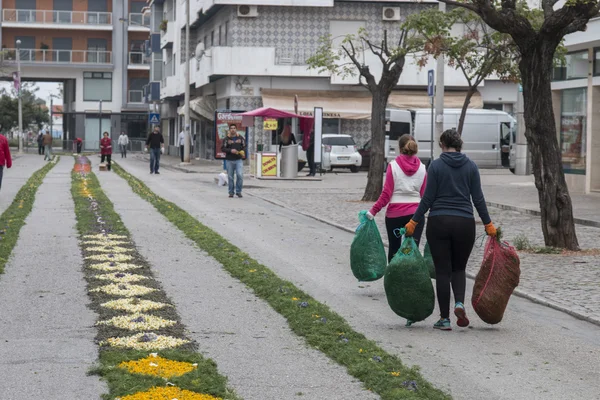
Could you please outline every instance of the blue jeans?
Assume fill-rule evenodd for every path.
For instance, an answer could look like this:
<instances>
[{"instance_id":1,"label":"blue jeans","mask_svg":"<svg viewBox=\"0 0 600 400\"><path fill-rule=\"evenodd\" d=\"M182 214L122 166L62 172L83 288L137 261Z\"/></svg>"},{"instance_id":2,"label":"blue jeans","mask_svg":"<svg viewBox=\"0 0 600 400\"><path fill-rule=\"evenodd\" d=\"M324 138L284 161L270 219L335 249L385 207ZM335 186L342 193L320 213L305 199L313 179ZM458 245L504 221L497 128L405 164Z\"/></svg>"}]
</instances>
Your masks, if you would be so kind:
<instances>
[{"instance_id":1,"label":"blue jeans","mask_svg":"<svg viewBox=\"0 0 600 400\"><path fill-rule=\"evenodd\" d=\"M161 153L161 149L160 148L154 149L156 148L151 148L150 151L150 173L154 173L158 172Z\"/></svg>"},{"instance_id":2,"label":"blue jeans","mask_svg":"<svg viewBox=\"0 0 600 400\"><path fill-rule=\"evenodd\" d=\"M236 177L235 186L235 194L242 194L243 180L243 160L239 160L227 160L226 165L228 174L229 194L232 195L234 194L234 172Z\"/></svg>"}]
</instances>

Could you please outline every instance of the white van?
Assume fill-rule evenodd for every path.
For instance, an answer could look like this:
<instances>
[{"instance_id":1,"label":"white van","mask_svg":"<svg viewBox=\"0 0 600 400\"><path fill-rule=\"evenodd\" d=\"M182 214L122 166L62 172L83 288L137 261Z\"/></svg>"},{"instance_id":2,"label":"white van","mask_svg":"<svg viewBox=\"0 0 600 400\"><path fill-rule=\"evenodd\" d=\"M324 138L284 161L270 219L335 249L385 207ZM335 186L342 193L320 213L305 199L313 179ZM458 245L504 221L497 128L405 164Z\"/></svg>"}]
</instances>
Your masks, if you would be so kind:
<instances>
[{"instance_id":1,"label":"white van","mask_svg":"<svg viewBox=\"0 0 600 400\"><path fill-rule=\"evenodd\" d=\"M516 120L506 112L496 110L478 109L467 109L462 135L464 144L462 151L481 168L509 168L509 152L514 140L514 135L516 124ZM412 109L414 129L413 134L419 146L419 157L425 164L429 163L431 151L431 109ZM461 109L444 109L444 130L458 127Z\"/></svg>"}]
</instances>

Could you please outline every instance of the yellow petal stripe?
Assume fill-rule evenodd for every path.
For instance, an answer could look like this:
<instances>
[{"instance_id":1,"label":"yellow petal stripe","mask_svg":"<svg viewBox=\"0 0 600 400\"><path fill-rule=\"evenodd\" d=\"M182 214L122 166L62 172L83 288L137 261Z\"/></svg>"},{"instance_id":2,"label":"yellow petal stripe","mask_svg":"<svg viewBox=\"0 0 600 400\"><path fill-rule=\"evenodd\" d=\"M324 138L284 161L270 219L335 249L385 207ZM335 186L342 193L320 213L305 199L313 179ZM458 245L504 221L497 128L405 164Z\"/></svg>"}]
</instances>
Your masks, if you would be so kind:
<instances>
[{"instance_id":1,"label":"yellow petal stripe","mask_svg":"<svg viewBox=\"0 0 600 400\"><path fill-rule=\"evenodd\" d=\"M198 365L193 365L192 363L169 360L158 356L151 356L135 361L122 362L118 367L125 369L130 373L134 374L151 375L169 379L169 378L181 376L196 369Z\"/></svg>"},{"instance_id":2,"label":"yellow petal stripe","mask_svg":"<svg viewBox=\"0 0 600 400\"><path fill-rule=\"evenodd\" d=\"M140 392L135 394L122 397L114 400L171 400L175 399L180 400L222 400L219 398L205 394L200 394L174 387L155 387L145 392Z\"/></svg>"}]
</instances>

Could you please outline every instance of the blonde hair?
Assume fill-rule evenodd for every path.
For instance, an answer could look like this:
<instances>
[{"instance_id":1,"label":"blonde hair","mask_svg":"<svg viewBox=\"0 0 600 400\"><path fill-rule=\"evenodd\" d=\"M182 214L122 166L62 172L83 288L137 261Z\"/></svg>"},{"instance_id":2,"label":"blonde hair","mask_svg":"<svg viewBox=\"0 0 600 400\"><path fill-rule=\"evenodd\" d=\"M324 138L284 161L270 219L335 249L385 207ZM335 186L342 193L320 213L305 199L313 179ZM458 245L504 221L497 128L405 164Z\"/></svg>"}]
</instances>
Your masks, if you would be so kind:
<instances>
[{"instance_id":1,"label":"blonde hair","mask_svg":"<svg viewBox=\"0 0 600 400\"><path fill-rule=\"evenodd\" d=\"M400 153L405 155L412 156L418 154L418 145L415 140L412 136L408 134L403 134L399 139L399 145Z\"/></svg>"}]
</instances>

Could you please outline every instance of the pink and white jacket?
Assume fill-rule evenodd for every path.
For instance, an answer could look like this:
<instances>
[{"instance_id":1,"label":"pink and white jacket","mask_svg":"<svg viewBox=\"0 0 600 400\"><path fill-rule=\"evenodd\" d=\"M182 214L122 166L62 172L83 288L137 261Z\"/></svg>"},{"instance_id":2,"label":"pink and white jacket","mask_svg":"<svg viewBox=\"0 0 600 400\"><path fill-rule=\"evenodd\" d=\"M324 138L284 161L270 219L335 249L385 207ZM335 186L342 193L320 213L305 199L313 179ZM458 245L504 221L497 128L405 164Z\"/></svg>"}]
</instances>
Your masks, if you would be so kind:
<instances>
[{"instance_id":1,"label":"pink and white jacket","mask_svg":"<svg viewBox=\"0 0 600 400\"><path fill-rule=\"evenodd\" d=\"M370 210L371 214L375 216L383 207L387 206L386 217L390 218L394 218L412 215L417 209L426 187L427 175L425 167L421 162L418 157L414 156L399 155L396 159L389 164L386 172L386 176L383 190L379 198Z\"/></svg>"}]
</instances>

